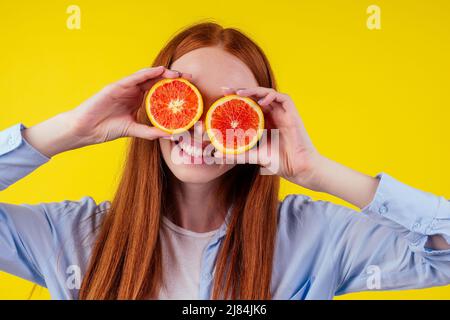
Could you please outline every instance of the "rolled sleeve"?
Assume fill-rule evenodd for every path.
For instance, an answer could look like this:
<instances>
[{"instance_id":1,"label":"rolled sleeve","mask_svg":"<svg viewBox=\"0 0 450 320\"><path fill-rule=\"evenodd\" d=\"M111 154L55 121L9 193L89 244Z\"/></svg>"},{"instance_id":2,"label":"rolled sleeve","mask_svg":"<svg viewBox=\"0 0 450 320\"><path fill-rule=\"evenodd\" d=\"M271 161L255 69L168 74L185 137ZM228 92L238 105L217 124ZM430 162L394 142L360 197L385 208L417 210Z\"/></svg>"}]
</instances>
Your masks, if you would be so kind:
<instances>
[{"instance_id":1,"label":"rolled sleeve","mask_svg":"<svg viewBox=\"0 0 450 320\"><path fill-rule=\"evenodd\" d=\"M397 180L385 173L382 173L376 176L380 181L374 197L371 203L361 210L363 213L383 224L403 232L405 236L410 242L412 247L418 250L425 250L425 245L429 235L442 235L447 242L450 243L450 202L443 197L438 196L416 189ZM433 251L428 249L428 252Z\"/></svg>"},{"instance_id":2,"label":"rolled sleeve","mask_svg":"<svg viewBox=\"0 0 450 320\"><path fill-rule=\"evenodd\" d=\"M23 124L19 123L0 132L0 190L3 190L15 182L19 180L50 160L50 158L44 155L28 143L22 136L22 130L26 128Z\"/></svg>"}]
</instances>

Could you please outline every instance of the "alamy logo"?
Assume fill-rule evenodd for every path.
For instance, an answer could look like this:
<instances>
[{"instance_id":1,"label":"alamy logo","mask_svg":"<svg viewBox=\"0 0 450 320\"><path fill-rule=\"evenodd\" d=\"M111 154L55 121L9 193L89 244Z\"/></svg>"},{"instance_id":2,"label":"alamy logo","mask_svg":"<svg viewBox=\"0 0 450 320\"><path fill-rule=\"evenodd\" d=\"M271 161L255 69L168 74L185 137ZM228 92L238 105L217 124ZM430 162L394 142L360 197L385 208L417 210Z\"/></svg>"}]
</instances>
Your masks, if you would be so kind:
<instances>
[{"instance_id":1,"label":"alamy logo","mask_svg":"<svg viewBox=\"0 0 450 320\"><path fill-rule=\"evenodd\" d=\"M76 290L80 289L81 285L81 270L79 266L75 265L70 265L66 270L67 277L66 282L66 287L70 290Z\"/></svg>"},{"instance_id":2,"label":"alamy logo","mask_svg":"<svg viewBox=\"0 0 450 320\"><path fill-rule=\"evenodd\" d=\"M366 25L369 30L380 30L381 28L381 10L379 6L377 5L370 5L367 9L367 14L369 15L367 19Z\"/></svg>"},{"instance_id":3,"label":"alamy logo","mask_svg":"<svg viewBox=\"0 0 450 320\"><path fill-rule=\"evenodd\" d=\"M66 22L66 25L69 30L77 30L81 29L81 10L79 6L77 5L71 5L67 7L66 12L69 15Z\"/></svg>"},{"instance_id":4,"label":"alamy logo","mask_svg":"<svg viewBox=\"0 0 450 320\"><path fill-rule=\"evenodd\" d=\"M373 265L369 265L366 270L366 273L369 275L366 281L366 285L368 290L377 290L381 289L381 270L379 266Z\"/></svg>"}]
</instances>

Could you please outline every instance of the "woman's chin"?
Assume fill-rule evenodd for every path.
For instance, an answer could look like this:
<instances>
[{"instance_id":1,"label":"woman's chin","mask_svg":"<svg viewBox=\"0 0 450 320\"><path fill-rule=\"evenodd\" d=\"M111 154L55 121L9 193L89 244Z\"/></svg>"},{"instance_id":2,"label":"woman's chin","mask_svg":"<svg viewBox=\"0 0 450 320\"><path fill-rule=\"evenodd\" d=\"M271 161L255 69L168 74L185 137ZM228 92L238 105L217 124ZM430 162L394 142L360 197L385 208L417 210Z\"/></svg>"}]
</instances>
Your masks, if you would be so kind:
<instances>
[{"instance_id":1,"label":"woman's chin","mask_svg":"<svg viewBox=\"0 0 450 320\"><path fill-rule=\"evenodd\" d=\"M218 178L231 169L235 165L220 165L214 164L210 165L206 164L179 164L167 163L167 165L176 178L183 182L188 183L207 183Z\"/></svg>"}]
</instances>

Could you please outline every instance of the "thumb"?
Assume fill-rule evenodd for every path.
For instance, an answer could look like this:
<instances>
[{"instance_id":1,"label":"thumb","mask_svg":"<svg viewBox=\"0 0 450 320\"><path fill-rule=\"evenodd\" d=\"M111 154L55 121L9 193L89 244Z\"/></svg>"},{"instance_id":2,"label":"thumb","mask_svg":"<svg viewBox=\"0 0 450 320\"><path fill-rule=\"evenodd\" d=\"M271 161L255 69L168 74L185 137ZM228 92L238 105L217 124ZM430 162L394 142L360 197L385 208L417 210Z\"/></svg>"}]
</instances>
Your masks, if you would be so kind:
<instances>
[{"instance_id":1,"label":"thumb","mask_svg":"<svg viewBox=\"0 0 450 320\"><path fill-rule=\"evenodd\" d=\"M129 127L127 136L140 138L149 140L153 140L159 138L170 138L171 136L170 134L166 132L155 127L143 124L138 123L134 123Z\"/></svg>"}]
</instances>

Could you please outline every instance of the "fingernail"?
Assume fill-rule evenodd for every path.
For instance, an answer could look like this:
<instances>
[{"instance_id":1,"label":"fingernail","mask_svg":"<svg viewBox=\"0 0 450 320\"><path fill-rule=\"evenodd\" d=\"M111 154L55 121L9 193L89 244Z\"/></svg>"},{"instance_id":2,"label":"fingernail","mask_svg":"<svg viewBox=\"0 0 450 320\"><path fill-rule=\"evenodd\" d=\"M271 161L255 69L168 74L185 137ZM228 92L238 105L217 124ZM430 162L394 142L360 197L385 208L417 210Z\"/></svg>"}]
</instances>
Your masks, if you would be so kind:
<instances>
[{"instance_id":1,"label":"fingernail","mask_svg":"<svg viewBox=\"0 0 450 320\"><path fill-rule=\"evenodd\" d=\"M262 103L264 100L265 99L260 99L259 101L258 99L258 104L262 105Z\"/></svg>"},{"instance_id":2,"label":"fingernail","mask_svg":"<svg viewBox=\"0 0 450 320\"><path fill-rule=\"evenodd\" d=\"M177 70L175 70L171 69L170 71L178 75L178 77L182 77L183 73Z\"/></svg>"},{"instance_id":3,"label":"fingernail","mask_svg":"<svg viewBox=\"0 0 450 320\"><path fill-rule=\"evenodd\" d=\"M148 67L141 70L142 71L156 70L160 72L161 72L166 68L163 66L156 66L154 67Z\"/></svg>"}]
</instances>

